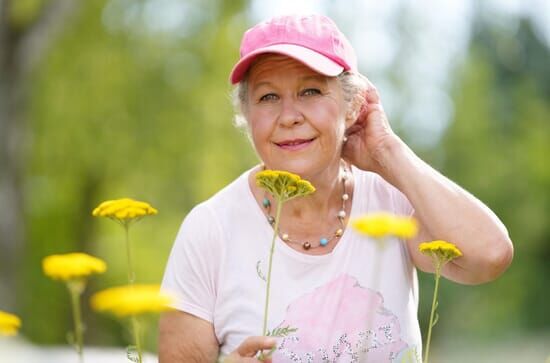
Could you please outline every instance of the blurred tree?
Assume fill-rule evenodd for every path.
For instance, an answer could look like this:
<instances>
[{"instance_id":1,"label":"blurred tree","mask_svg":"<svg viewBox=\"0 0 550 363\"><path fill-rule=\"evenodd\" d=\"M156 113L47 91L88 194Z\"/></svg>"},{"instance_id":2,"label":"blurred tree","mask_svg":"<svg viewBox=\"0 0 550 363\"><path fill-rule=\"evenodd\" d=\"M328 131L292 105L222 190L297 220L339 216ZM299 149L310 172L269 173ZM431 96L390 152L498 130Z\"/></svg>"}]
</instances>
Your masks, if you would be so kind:
<instances>
[{"instance_id":1,"label":"blurred tree","mask_svg":"<svg viewBox=\"0 0 550 363\"><path fill-rule=\"evenodd\" d=\"M252 164L254 156L241 134L231 125L232 109L229 99L228 73L237 55L237 46L245 26L244 1L202 1L110 0L83 2L80 10L33 77L32 101L29 110L33 139L24 178L28 238L25 247L24 261L20 266L20 293L24 320L24 334L37 342L63 343L65 331L70 327L68 302L58 285L43 278L40 271L40 261L46 254L82 250L105 259L109 266L107 274L91 282L90 290L125 282L125 262L122 233L113 223L91 219L92 207L105 199L127 196L149 201L161 212L155 218L141 222L132 230L138 264L137 281L159 283L169 250L184 212L210 195ZM123 332L109 318L93 317L87 312L87 342L94 344L123 344ZM151 333L149 347L154 347L157 335ZM40 306L35 303L35 296L44 297ZM34 296L29 294L27 286L32 286Z\"/></svg>"},{"instance_id":2,"label":"blurred tree","mask_svg":"<svg viewBox=\"0 0 550 363\"><path fill-rule=\"evenodd\" d=\"M38 62L43 58L44 52L52 42L68 17L76 6L77 2L66 0L43 1L39 0L0 0L0 206L0 251L0 285L1 307L15 310L15 277L14 273L24 239L23 216L22 166L24 165L24 148L27 138L25 134L28 130L25 112L29 87L28 76Z\"/></svg>"},{"instance_id":3,"label":"blurred tree","mask_svg":"<svg viewBox=\"0 0 550 363\"><path fill-rule=\"evenodd\" d=\"M488 12L480 12L477 19L468 59L462 71L458 73L455 91L455 120L442 143L441 152L445 160L443 171L489 205L505 223L515 244L515 259L510 269L497 281L480 287L454 286L445 290L448 295L443 298L446 302L441 308L454 318L441 320L447 336L479 336L501 338L524 332L537 333L550 328L548 309L549 292L547 279L550 274L550 225L547 220L550 213L550 167L547 158L550 153L550 69L548 65L550 50L537 35L530 19L518 19L517 26L502 27Z\"/></svg>"},{"instance_id":4,"label":"blurred tree","mask_svg":"<svg viewBox=\"0 0 550 363\"><path fill-rule=\"evenodd\" d=\"M244 138L232 127L227 76L237 56L237 45L248 23L246 1L200 0L104 0L83 2L70 21L57 21L65 30L51 50L33 58L38 67L15 72L5 67L23 67L14 57L13 31L6 25L9 13L29 30L49 13L49 5L66 6L74 1L0 0L0 61L0 204L1 278L18 270L18 300L24 322L23 334L37 342L63 343L65 331L70 327L68 303L63 287L42 277L39 261L47 254L82 250L107 259L109 272L91 283L90 290L125 282L125 264L121 233L113 223L92 220L90 210L103 199L126 196L147 200L160 210L160 215L135 227L136 260L141 261L137 274L138 281L158 283L182 214L231 180L256 160ZM548 49L537 39L528 20L521 23L518 34L493 29L487 19L479 19L469 57L455 84L455 121L440 145L422 153L430 161L437 160L445 173L488 203L506 223L516 244L516 259L510 271L494 284L478 287L443 284L441 312L445 317L437 328L445 335L472 336L504 331L547 327L545 276L549 275L549 226L545 220L550 204L550 171L544 158L549 151L549 98ZM111 320L86 314L89 344L123 344L122 331ZM1 302L13 295L12 288L0 290ZM423 287L421 303L429 302L430 291ZM149 346L153 348L157 330L150 329ZM12 227L24 220L26 236L24 244L21 227ZM17 257L12 249L24 245L24 253ZM22 136L27 153L21 156ZM26 9L14 11L7 3ZM49 42L37 41L37 50Z\"/></svg>"}]
</instances>

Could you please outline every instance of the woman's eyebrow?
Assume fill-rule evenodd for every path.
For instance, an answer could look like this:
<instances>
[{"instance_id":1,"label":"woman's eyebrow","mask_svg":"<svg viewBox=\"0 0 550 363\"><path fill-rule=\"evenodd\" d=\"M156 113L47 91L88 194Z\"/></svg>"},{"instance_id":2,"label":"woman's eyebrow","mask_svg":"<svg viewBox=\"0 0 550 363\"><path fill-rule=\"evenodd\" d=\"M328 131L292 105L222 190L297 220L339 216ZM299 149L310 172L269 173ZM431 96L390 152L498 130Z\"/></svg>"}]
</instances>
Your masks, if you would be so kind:
<instances>
[{"instance_id":1,"label":"woman's eyebrow","mask_svg":"<svg viewBox=\"0 0 550 363\"><path fill-rule=\"evenodd\" d=\"M314 80L324 82L326 79L326 77L322 75L309 75L301 77L302 80Z\"/></svg>"},{"instance_id":2,"label":"woman's eyebrow","mask_svg":"<svg viewBox=\"0 0 550 363\"><path fill-rule=\"evenodd\" d=\"M320 83L324 86L328 84L328 80L326 76L320 75L308 75L300 78L301 83L302 82L313 81L319 83Z\"/></svg>"},{"instance_id":3,"label":"woman's eyebrow","mask_svg":"<svg viewBox=\"0 0 550 363\"><path fill-rule=\"evenodd\" d=\"M259 88L263 86L270 86L271 84L271 82L267 81L261 81L257 83L256 83L252 89L252 92L254 92Z\"/></svg>"},{"instance_id":4,"label":"woman's eyebrow","mask_svg":"<svg viewBox=\"0 0 550 363\"><path fill-rule=\"evenodd\" d=\"M326 84L327 80L326 76L320 75L307 75L299 78L301 82L309 81L311 80L325 84ZM254 92L259 88L263 86L270 86L273 84L269 81L262 81L255 83L252 89L252 92Z\"/></svg>"}]
</instances>

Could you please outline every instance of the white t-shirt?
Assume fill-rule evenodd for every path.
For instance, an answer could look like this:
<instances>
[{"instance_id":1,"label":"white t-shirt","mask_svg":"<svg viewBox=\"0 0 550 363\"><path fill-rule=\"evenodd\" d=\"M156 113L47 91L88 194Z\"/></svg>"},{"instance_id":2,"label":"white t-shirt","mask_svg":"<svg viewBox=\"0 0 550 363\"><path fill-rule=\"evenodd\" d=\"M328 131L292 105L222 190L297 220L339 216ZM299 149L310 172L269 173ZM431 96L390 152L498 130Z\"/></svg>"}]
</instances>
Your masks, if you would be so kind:
<instances>
[{"instance_id":1,"label":"white t-shirt","mask_svg":"<svg viewBox=\"0 0 550 363\"><path fill-rule=\"evenodd\" d=\"M280 239L276 240L271 281L268 329L288 327L298 329L278 341L278 348L273 355L273 362L361 362L366 354L370 362L391 362L412 361L412 356L421 356L421 336L417 317L418 287L416 272L403 241L393 238L386 240L383 248L372 240L356 233L352 228L347 228L332 252L324 255L306 255L291 248ZM213 324L222 354L230 354L247 336L262 335L266 283L262 277L267 275L268 256L273 230L253 195L248 183L249 170L208 200L196 206L186 217L177 236L168 261L162 286L176 295L175 308L197 316ZM370 212L385 211L400 215L412 215L413 208L403 194L376 174L353 168L355 183L350 219Z\"/></svg>"}]
</instances>

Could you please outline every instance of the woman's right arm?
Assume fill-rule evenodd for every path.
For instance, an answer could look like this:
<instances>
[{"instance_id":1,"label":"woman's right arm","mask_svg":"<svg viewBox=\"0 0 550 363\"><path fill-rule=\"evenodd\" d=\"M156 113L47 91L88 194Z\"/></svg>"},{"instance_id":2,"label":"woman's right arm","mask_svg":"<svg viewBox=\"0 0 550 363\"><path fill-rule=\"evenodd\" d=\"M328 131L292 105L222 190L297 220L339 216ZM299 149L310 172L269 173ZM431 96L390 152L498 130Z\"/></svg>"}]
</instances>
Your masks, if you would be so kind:
<instances>
[{"instance_id":1,"label":"woman's right arm","mask_svg":"<svg viewBox=\"0 0 550 363\"><path fill-rule=\"evenodd\" d=\"M205 320L181 311L173 311L162 314L159 325L159 363L193 363L216 362L219 354L219 344L215 335L213 325ZM224 363L231 363L260 362L255 357L260 350L269 350L275 346L276 342L273 338L261 336L253 336L244 340L238 348L223 360ZM263 363L269 363L272 361L268 358Z\"/></svg>"},{"instance_id":2,"label":"woman's right arm","mask_svg":"<svg viewBox=\"0 0 550 363\"><path fill-rule=\"evenodd\" d=\"M214 332L214 328L212 324L202 319L181 311L171 311L162 314L159 324L159 363L191 363L216 362L218 355L219 347L217 339Z\"/></svg>"}]
</instances>

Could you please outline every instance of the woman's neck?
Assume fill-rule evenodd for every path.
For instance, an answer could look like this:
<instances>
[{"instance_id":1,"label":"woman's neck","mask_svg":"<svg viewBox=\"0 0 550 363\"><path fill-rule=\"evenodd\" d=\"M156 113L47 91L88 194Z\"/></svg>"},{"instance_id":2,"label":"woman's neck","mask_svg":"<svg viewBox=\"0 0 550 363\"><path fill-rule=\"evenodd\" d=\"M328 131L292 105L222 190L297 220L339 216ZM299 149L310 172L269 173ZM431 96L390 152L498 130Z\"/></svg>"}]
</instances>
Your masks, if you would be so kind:
<instances>
[{"instance_id":1,"label":"woman's neck","mask_svg":"<svg viewBox=\"0 0 550 363\"><path fill-rule=\"evenodd\" d=\"M302 175L303 178L311 182L316 189L314 194L288 201L283 208L279 225L279 232L282 237L286 233L294 242L288 244L293 248L302 252L315 255L329 253L335 247L339 240L330 236L341 236L346 225L350 214L354 187L354 182L350 166L345 168L346 177L342 168L339 164L332 170L327 169L322 175ZM266 214L272 218L278 202L256 185L255 174L263 168L259 167L249 175L249 183L258 204L263 206L265 197L270 198L271 204ZM322 248L317 245L321 238L329 239L328 244ZM305 241L312 245L311 249L305 247ZM343 218L337 217L344 211ZM348 195L344 198L343 193Z\"/></svg>"},{"instance_id":2,"label":"woman's neck","mask_svg":"<svg viewBox=\"0 0 550 363\"><path fill-rule=\"evenodd\" d=\"M302 198L297 198L290 201L285 204L286 215L304 221L312 221L316 220L320 222L324 221L324 217L333 216L335 210L341 209L342 199L342 194L344 193L343 176L344 170L342 166L338 165L329 169L328 168L318 175L304 175L302 177L312 183L316 190L313 194Z\"/></svg>"},{"instance_id":3,"label":"woman's neck","mask_svg":"<svg viewBox=\"0 0 550 363\"><path fill-rule=\"evenodd\" d=\"M347 193L350 200L346 205L350 207L353 188L353 181L350 167L339 160L332 166L325 169L320 173L311 175L301 175L302 178L311 182L316 189L314 193L305 197L296 198L286 202L282 211L281 222L286 229L311 230L312 226L325 226L328 228L339 223L337 217L338 213L342 208L342 196L344 192ZM250 176L249 182L260 206L264 197L268 197L271 201L271 211L276 210L277 205L277 201L273 199L271 195L266 195L265 191L257 187L253 176L262 169L259 167ZM347 180L343 186L344 171L347 175ZM345 212L349 213L350 209L346 208Z\"/></svg>"}]
</instances>

